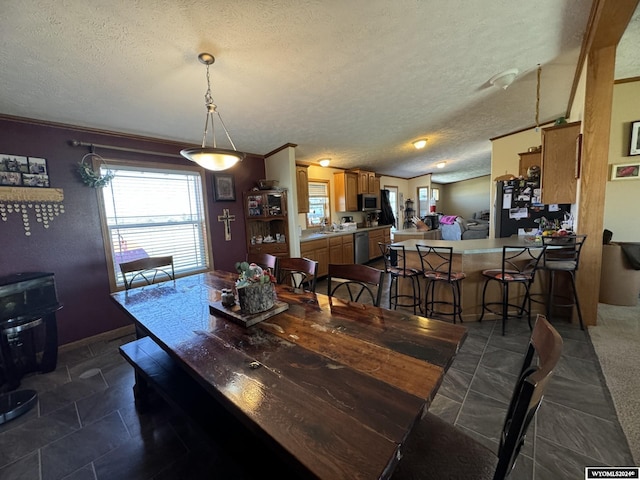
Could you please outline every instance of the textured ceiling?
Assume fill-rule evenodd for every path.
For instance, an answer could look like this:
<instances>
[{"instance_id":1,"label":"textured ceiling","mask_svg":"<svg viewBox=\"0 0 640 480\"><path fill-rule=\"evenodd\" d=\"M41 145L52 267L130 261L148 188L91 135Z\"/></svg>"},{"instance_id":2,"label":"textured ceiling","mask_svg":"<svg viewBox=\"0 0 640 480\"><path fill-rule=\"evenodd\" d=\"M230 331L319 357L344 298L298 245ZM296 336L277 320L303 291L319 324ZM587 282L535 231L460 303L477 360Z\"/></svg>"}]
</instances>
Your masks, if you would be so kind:
<instances>
[{"instance_id":1,"label":"textured ceiling","mask_svg":"<svg viewBox=\"0 0 640 480\"><path fill-rule=\"evenodd\" d=\"M200 144L204 123L205 68L196 58L203 50L217 57L211 71L213 97L238 150L264 155L286 143L297 143L296 159L311 163L330 156L333 167L366 167L381 173L407 178L434 172L433 181L445 183L490 174L490 138L535 124L537 63L542 65L540 111L540 123L565 115L591 0L473 0L157 0L153 1L7 0L0 7L2 49L0 53L0 113ZM494 74L516 67L521 73L506 91L490 86L488 81ZM425 149L417 152L410 142L425 136L429 141ZM434 169L440 160L448 163L443 170ZM637 62L637 49L631 56Z\"/></svg>"}]
</instances>

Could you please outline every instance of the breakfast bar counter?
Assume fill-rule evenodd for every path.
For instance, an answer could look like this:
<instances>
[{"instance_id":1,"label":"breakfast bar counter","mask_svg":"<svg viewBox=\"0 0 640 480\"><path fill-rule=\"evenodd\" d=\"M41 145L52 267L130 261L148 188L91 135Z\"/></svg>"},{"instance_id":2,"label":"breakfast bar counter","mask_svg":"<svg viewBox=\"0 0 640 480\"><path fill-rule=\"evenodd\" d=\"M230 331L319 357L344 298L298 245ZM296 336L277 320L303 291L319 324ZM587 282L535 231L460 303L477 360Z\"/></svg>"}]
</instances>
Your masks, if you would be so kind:
<instances>
[{"instance_id":1,"label":"breakfast bar counter","mask_svg":"<svg viewBox=\"0 0 640 480\"><path fill-rule=\"evenodd\" d=\"M462 321L477 321L482 312L482 291L484 284L483 270L501 267L503 246L529 246L540 245L522 236L506 237L508 238L457 240L453 241L445 240L430 240L412 239L393 243L392 246L404 246L407 256L407 268L421 269L420 258L416 248L417 244L453 248L453 270L466 273L466 277L461 283ZM493 302L500 301L501 297L497 288L491 286L487 293L487 300ZM531 292L541 294L544 290L542 275L537 275ZM533 310L532 315L536 313L544 313L544 305L539 303L532 303ZM407 281L405 285L400 285L401 293L410 293L410 286ZM450 296L449 289L443 289L437 295ZM486 312L485 318L492 319L497 317ZM514 298L522 292L516 291L512 293Z\"/></svg>"}]
</instances>

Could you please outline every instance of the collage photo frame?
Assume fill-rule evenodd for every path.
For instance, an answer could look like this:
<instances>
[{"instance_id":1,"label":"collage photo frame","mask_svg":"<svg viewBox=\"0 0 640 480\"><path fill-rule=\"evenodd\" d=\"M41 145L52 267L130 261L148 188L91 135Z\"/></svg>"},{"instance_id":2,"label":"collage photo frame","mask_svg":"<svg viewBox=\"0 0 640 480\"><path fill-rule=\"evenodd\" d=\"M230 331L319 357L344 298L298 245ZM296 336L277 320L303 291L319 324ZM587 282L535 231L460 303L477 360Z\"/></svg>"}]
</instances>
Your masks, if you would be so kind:
<instances>
[{"instance_id":1,"label":"collage photo frame","mask_svg":"<svg viewBox=\"0 0 640 480\"><path fill-rule=\"evenodd\" d=\"M37 157L31 157L7 154L0 154L0 186L9 186L32 187L46 188L50 186L46 159Z\"/></svg>"}]
</instances>

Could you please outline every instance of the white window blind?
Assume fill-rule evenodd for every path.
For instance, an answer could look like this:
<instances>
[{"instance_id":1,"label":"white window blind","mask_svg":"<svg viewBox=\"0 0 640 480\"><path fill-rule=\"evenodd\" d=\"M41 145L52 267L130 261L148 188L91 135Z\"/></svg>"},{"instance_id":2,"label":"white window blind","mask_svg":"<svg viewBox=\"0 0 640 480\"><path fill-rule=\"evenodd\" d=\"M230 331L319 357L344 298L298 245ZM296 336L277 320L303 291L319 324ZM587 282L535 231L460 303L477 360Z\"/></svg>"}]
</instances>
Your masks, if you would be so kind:
<instances>
[{"instance_id":1,"label":"white window blind","mask_svg":"<svg viewBox=\"0 0 640 480\"><path fill-rule=\"evenodd\" d=\"M157 169L122 166L110 167L115 176L107 186L102 189L105 218L116 286L124 285L119 263L146 257L172 255L176 274L208 269L209 265L207 242L207 230L200 172L189 170ZM101 173L107 173L103 167Z\"/></svg>"},{"instance_id":2,"label":"white window blind","mask_svg":"<svg viewBox=\"0 0 640 480\"><path fill-rule=\"evenodd\" d=\"M309 212L307 215L307 227L316 227L321 225L323 220L330 220L329 192L328 183L322 182L308 182L309 200Z\"/></svg>"}]
</instances>

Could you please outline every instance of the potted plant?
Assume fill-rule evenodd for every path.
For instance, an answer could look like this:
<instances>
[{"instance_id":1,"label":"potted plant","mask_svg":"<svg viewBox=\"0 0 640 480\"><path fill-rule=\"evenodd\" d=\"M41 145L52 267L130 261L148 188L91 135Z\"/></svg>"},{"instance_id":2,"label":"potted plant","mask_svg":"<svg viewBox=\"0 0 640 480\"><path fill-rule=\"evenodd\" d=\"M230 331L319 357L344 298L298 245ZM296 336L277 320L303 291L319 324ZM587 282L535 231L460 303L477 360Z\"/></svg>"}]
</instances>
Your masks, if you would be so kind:
<instances>
[{"instance_id":1,"label":"potted plant","mask_svg":"<svg viewBox=\"0 0 640 480\"><path fill-rule=\"evenodd\" d=\"M237 262L235 267L239 274L236 284L236 289L238 296L238 300L242 313L249 314L254 314L269 310L273 307L276 299L275 288L274 289L275 278L272 274L269 269L263 269L255 263L241 262Z\"/></svg>"}]
</instances>

